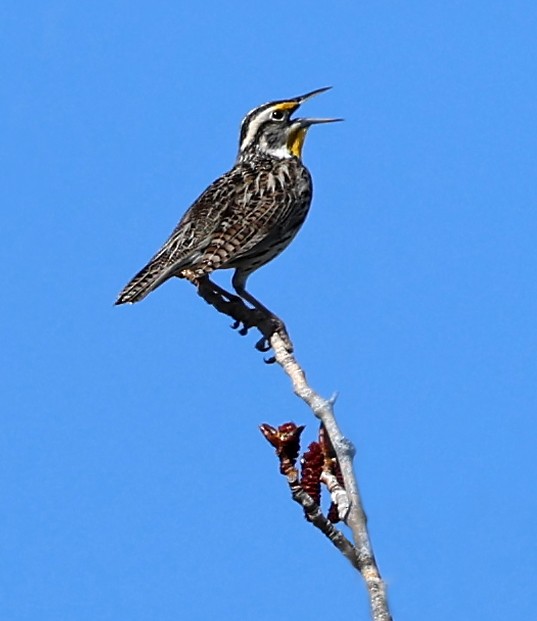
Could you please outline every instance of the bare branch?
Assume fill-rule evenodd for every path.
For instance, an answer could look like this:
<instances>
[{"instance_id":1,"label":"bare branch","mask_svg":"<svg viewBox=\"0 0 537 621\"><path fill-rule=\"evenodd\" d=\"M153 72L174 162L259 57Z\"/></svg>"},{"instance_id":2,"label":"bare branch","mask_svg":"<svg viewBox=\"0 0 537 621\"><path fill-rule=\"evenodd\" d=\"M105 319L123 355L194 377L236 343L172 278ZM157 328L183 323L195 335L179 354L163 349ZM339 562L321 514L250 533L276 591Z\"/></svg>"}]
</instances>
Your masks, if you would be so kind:
<instances>
[{"instance_id":1,"label":"bare branch","mask_svg":"<svg viewBox=\"0 0 537 621\"><path fill-rule=\"evenodd\" d=\"M356 478L353 467L353 459L355 455L355 449L351 442L343 435L335 419L333 407L335 402L335 397L328 399L323 398L308 385L304 372L292 354L288 352L282 339L276 332L269 338L277 361L291 380L294 392L309 406L313 413L323 424L328 434L340 466L346 492L351 503L345 521L351 530L353 535L355 552L357 556L357 567L363 576L369 596L373 621L392 621L387 600L386 587L382 579L373 553L372 546L367 527L367 520L363 508Z\"/></svg>"},{"instance_id":2,"label":"bare branch","mask_svg":"<svg viewBox=\"0 0 537 621\"><path fill-rule=\"evenodd\" d=\"M306 403L325 428L336 456L336 461L340 468L344 484L343 490L333 473L326 469L323 473L323 480L331 493L339 516L352 531L354 547L321 511L319 506L302 488L293 462L291 470L287 470L280 459L282 474L286 475L294 500L302 505L309 520L322 531L363 576L369 596L373 621L391 621L386 592L386 587L381 577L373 552L355 473L353 468L354 446L342 433L335 419L333 407L336 399L336 395L328 399L322 397L308 385L304 372L280 335L273 332L273 325L258 311L247 307L242 300L219 287L207 278L198 283L198 294L219 311L235 319L235 326L241 334L246 334L250 328L256 327L264 337L255 346L262 351L266 351L268 342L272 347L275 357L268 362L276 361L290 378L295 394Z\"/></svg>"},{"instance_id":3,"label":"bare branch","mask_svg":"<svg viewBox=\"0 0 537 621\"><path fill-rule=\"evenodd\" d=\"M350 509L349 497L345 490L341 485L335 475L327 471L323 471L320 478L320 481L325 484L331 496L333 504L337 509L337 513L336 515L338 519L345 522ZM328 515L330 518L330 510Z\"/></svg>"},{"instance_id":4,"label":"bare branch","mask_svg":"<svg viewBox=\"0 0 537 621\"><path fill-rule=\"evenodd\" d=\"M325 535L333 544L351 563L358 571L361 571L359 559L355 548L342 532L338 530L328 518L324 516L319 506L302 488L297 478L293 478L288 475L287 480L293 499L302 506L309 521Z\"/></svg>"}]
</instances>

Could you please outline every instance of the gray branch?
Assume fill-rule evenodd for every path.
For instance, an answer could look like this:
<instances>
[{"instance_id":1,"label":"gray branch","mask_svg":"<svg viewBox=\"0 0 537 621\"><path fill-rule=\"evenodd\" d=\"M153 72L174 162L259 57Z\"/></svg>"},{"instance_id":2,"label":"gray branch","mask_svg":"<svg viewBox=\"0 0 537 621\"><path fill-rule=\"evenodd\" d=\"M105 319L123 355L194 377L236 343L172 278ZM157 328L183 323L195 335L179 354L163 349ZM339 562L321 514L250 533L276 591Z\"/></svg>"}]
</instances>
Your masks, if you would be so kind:
<instances>
[{"instance_id":1,"label":"gray branch","mask_svg":"<svg viewBox=\"0 0 537 621\"><path fill-rule=\"evenodd\" d=\"M353 467L355 448L340 430L334 415L335 396L329 399L323 398L308 385L304 372L292 354L288 351L286 342L277 332L273 334L273 326L264 320L259 312L247 307L242 300L226 292L206 278L198 283L198 294L219 311L235 319L235 327L244 326L238 331L244 335L254 325L263 334L263 338L255 347L265 352L264 344L269 342L274 352L274 356L269 362L277 361L291 380L295 394L303 400L322 423L330 439L340 467L348 499L343 503L336 503L345 523L351 530L355 546L350 546L348 540L319 512L310 503L315 504L309 495L299 488L297 481L288 480L294 500L302 504L306 511L311 513L312 521L352 563L360 572L365 582L369 597L373 621L391 621L385 586L376 563L367 527L367 520L363 508ZM334 492L339 492L336 485L330 486Z\"/></svg>"},{"instance_id":2,"label":"gray branch","mask_svg":"<svg viewBox=\"0 0 537 621\"><path fill-rule=\"evenodd\" d=\"M286 350L284 342L276 332L270 339L276 361L290 378L295 394L303 400L325 427L337 457L343 477L346 491L350 501L350 507L345 522L352 532L358 568L365 582L369 597L373 621L391 621L385 585L382 579L374 556L371 542L367 527L367 519L363 508L353 465L355 449L352 443L344 437L336 421L334 414L335 397L328 399L323 398L308 385L304 372L293 355Z\"/></svg>"},{"instance_id":3,"label":"gray branch","mask_svg":"<svg viewBox=\"0 0 537 621\"><path fill-rule=\"evenodd\" d=\"M361 571L360 561L355 548L347 538L333 525L331 521L324 516L319 506L302 488L298 480L298 477L295 470L294 475L287 475L287 481L294 500L303 507L309 519L315 527L319 529L333 544L351 563L357 570Z\"/></svg>"}]
</instances>

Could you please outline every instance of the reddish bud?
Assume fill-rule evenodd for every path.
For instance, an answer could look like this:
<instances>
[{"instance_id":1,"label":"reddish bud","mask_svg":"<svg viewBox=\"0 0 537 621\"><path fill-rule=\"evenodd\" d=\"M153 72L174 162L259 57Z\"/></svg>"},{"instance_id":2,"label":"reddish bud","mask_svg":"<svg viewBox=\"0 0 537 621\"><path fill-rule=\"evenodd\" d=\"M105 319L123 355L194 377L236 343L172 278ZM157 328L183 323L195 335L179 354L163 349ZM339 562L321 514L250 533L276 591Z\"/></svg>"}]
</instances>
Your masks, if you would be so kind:
<instances>
[{"instance_id":1,"label":"reddish bud","mask_svg":"<svg viewBox=\"0 0 537 621\"><path fill-rule=\"evenodd\" d=\"M300 450L300 436L305 427L299 426L292 422L281 424L277 429L267 424L260 425L260 429L265 437L271 444L276 449L276 453L280 461L280 472L285 475L289 474L294 467Z\"/></svg>"},{"instance_id":2,"label":"reddish bud","mask_svg":"<svg viewBox=\"0 0 537 621\"><path fill-rule=\"evenodd\" d=\"M312 442L303 456L301 462L301 487L319 506L321 501L321 486L320 477L322 472L324 459L321 447L318 442Z\"/></svg>"}]
</instances>

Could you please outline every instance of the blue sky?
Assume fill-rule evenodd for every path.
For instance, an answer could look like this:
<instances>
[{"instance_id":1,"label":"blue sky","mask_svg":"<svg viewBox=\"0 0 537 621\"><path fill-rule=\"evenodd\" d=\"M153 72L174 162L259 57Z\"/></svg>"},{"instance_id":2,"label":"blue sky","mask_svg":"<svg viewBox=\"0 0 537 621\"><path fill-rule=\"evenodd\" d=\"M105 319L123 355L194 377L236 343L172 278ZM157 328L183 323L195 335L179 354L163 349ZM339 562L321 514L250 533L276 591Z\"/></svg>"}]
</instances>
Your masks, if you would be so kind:
<instances>
[{"instance_id":1,"label":"blue sky","mask_svg":"<svg viewBox=\"0 0 537 621\"><path fill-rule=\"evenodd\" d=\"M278 368L263 365L252 336L241 338L182 281L169 282L135 307L112 307L117 292L160 246L187 207L213 179L234 164L241 117L255 105L333 84L333 90L307 103L306 114L345 117L346 123L312 128L303 153L315 181L315 199L309 219L293 246L250 279L250 290L285 319L311 383L325 395L340 391L337 412L343 431L356 443L358 472L376 552L396 619L530 618L536 609L535 481L537 288L536 283L536 5L531 2L293 2L74 2L51 0L44 2L4 2L1 8L2 242L2 432L0 436L0 550L0 616L7 621L226 619L368 618L365 590L349 565L303 519L278 474L275 458L256 428L260 422L307 424L305 443L315 438L315 423Z\"/></svg>"}]
</instances>

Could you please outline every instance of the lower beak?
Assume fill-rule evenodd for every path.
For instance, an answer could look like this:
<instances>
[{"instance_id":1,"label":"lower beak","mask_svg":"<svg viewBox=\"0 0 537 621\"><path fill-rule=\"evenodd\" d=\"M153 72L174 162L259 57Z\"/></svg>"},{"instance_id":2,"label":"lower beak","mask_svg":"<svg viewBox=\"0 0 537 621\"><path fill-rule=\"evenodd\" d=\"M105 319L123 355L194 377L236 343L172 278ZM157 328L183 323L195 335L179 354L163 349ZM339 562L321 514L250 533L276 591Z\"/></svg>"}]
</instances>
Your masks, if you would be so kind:
<instances>
[{"instance_id":1,"label":"lower beak","mask_svg":"<svg viewBox=\"0 0 537 621\"><path fill-rule=\"evenodd\" d=\"M315 124L322 124L327 123L340 122L345 119L339 118L308 118L300 119L294 119L293 124L299 125L300 127L307 128Z\"/></svg>"}]
</instances>

